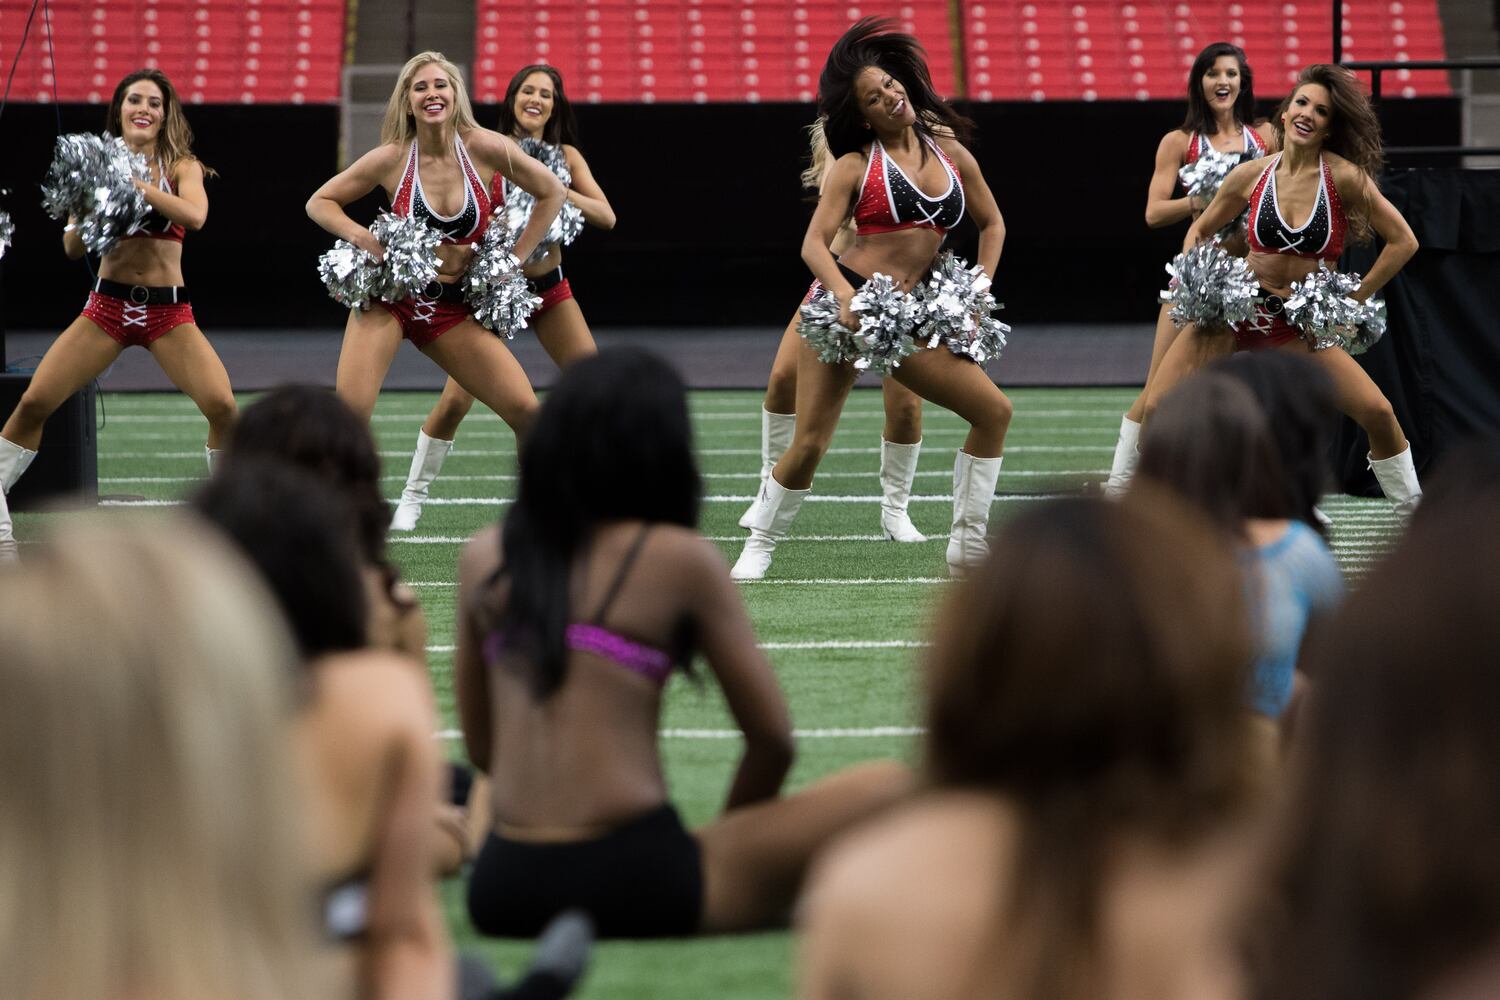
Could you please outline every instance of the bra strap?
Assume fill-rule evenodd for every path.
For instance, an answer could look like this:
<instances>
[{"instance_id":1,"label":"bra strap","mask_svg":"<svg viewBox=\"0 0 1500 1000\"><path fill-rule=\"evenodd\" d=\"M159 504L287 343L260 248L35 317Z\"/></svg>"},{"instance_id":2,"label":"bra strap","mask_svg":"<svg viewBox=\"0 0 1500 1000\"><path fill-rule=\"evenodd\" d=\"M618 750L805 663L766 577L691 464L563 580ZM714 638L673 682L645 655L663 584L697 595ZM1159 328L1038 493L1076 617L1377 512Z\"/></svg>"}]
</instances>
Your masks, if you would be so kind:
<instances>
[{"instance_id":1,"label":"bra strap","mask_svg":"<svg viewBox=\"0 0 1500 1000\"><path fill-rule=\"evenodd\" d=\"M593 618L593 625L602 625L607 612L620 591L626 577L641 549L651 527L649 523L643 525L632 543Z\"/></svg>"}]
</instances>

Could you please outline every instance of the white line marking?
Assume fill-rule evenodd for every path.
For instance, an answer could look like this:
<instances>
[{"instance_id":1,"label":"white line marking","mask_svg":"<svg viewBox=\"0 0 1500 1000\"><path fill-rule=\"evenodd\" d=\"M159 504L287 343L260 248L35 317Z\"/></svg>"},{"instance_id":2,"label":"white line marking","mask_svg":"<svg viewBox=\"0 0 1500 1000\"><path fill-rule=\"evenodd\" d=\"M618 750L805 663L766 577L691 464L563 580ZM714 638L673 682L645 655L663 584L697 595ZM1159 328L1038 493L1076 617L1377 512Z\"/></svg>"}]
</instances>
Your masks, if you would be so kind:
<instances>
[{"instance_id":1,"label":"white line marking","mask_svg":"<svg viewBox=\"0 0 1500 1000\"><path fill-rule=\"evenodd\" d=\"M897 737L913 737L922 735L925 731L922 727L902 726L879 726L859 728L826 728L793 730L794 739L880 738ZM670 739L724 740L742 739L743 735L740 730L696 729L684 729L672 728L659 730L659 738ZM462 731L450 729L437 732L435 738L446 740L457 740L462 738Z\"/></svg>"},{"instance_id":2,"label":"white line marking","mask_svg":"<svg viewBox=\"0 0 1500 1000\"><path fill-rule=\"evenodd\" d=\"M846 534L842 535L791 536L784 540L789 543L798 542L867 542L886 541L886 536L882 534ZM404 536L398 533L393 533L388 536L388 542L394 544L438 545L463 543L469 541L469 536ZM712 542L744 542L749 534L743 532L738 534L728 535L703 535L704 540ZM949 538L947 533L932 533L927 535L928 541L939 541Z\"/></svg>"},{"instance_id":3,"label":"white line marking","mask_svg":"<svg viewBox=\"0 0 1500 1000\"><path fill-rule=\"evenodd\" d=\"M759 649L771 651L800 650L864 650L887 649L917 649L930 648L933 643L926 641L892 640L884 641L841 640L828 641L776 642L757 643ZM426 653L454 653L457 647L452 644L437 644L426 646Z\"/></svg>"},{"instance_id":4,"label":"white line marking","mask_svg":"<svg viewBox=\"0 0 1500 1000\"><path fill-rule=\"evenodd\" d=\"M750 585L791 585L795 586L814 585L849 586L876 585L916 585L945 584L950 582L948 577L909 577L905 578L815 578L811 579L779 578L754 581L736 581ZM402 580L405 585L417 588L431 588L456 587L456 581L420 581Z\"/></svg>"},{"instance_id":5,"label":"white line marking","mask_svg":"<svg viewBox=\"0 0 1500 1000\"><path fill-rule=\"evenodd\" d=\"M1060 470L1021 470L1004 469L1002 476L1023 478L1105 476L1109 474L1108 469ZM99 484L165 484L198 482L203 476L180 476L176 477L99 477ZM512 474L489 475L442 475L438 481L446 483L463 482L467 483L488 482L503 483L516 481L518 477ZM855 472L819 472L816 477L817 481L832 479L878 479L878 470ZM741 473L703 473L704 480L759 481L759 472L750 471ZM916 478L951 479L951 469L915 472ZM382 482L405 483L407 478L403 473L382 476Z\"/></svg>"}]
</instances>

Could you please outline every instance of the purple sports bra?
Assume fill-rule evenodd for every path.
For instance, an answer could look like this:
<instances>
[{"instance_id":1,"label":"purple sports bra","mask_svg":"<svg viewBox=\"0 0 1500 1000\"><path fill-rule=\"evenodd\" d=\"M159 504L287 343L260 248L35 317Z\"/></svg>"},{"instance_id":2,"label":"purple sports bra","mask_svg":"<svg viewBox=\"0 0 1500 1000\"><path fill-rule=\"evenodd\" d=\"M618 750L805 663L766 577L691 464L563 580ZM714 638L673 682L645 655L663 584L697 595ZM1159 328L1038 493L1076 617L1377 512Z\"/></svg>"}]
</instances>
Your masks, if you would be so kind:
<instances>
[{"instance_id":1,"label":"purple sports bra","mask_svg":"<svg viewBox=\"0 0 1500 1000\"><path fill-rule=\"evenodd\" d=\"M592 622L568 624L564 634L565 644L569 650L596 655L660 685L665 685L678 658L659 648L638 642L603 626L602 622L645 540L650 525L644 525L631 545ZM483 649L486 662L493 664L500 660L508 644L506 633L495 629L486 636Z\"/></svg>"}]
</instances>

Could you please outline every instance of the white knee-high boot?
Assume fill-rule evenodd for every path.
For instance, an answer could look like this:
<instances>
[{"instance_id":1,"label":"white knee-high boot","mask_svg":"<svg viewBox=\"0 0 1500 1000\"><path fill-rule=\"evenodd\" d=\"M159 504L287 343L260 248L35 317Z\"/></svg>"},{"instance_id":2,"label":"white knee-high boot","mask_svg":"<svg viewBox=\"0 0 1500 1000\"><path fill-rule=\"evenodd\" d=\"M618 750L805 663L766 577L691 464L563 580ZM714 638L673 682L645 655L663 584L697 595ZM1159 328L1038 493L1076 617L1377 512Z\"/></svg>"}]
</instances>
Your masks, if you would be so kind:
<instances>
[{"instance_id":1,"label":"white knee-high boot","mask_svg":"<svg viewBox=\"0 0 1500 1000\"><path fill-rule=\"evenodd\" d=\"M797 414L782 414L769 411L762 407L762 433L761 448L762 464L759 477L762 484L770 475L773 467L790 445L794 435ZM738 520L738 525L743 528L749 528L754 504Z\"/></svg>"},{"instance_id":2,"label":"white knee-high boot","mask_svg":"<svg viewBox=\"0 0 1500 1000\"><path fill-rule=\"evenodd\" d=\"M1125 493L1134 474L1139 460L1138 442L1142 424L1125 416L1122 420L1109 479L1104 489L1105 495L1111 498L1119 498Z\"/></svg>"},{"instance_id":3,"label":"white knee-high boot","mask_svg":"<svg viewBox=\"0 0 1500 1000\"><path fill-rule=\"evenodd\" d=\"M22 447L4 438L0 438L0 562L16 560L17 548L14 537L12 520L8 505L7 496L16 482L30 465L37 453Z\"/></svg>"},{"instance_id":4,"label":"white knee-high boot","mask_svg":"<svg viewBox=\"0 0 1500 1000\"><path fill-rule=\"evenodd\" d=\"M1397 455L1384 459L1374 459L1367 454L1368 467L1373 471L1385 496L1393 502L1397 514L1404 521L1409 518L1421 500L1422 492L1414 465L1411 449L1409 443L1407 447Z\"/></svg>"},{"instance_id":5,"label":"white knee-high boot","mask_svg":"<svg viewBox=\"0 0 1500 1000\"><path fill-rule=\"evenodd\" d=\"M792 490L785 488L771 474L765 480L755 503L750 510L750 536L731 572L731 578L738 580L750 580L761 579L769 568L776 545L786 537L800 507L810 493L810 489Z\"/></svg>"},{"instance_id":6,"label":"white knee-high boot","mask_svg":"<svg viewBox=\"0 0 1500 1000\"><path fill-rule=\"evenodd\" d=\"M880 481L883 495L881 506L881 526L885 538L899 542L913 543L927 541L926 536L916 529L909 516L908 507L922 441L912 444L899 444L882 439L881 446Z\"/></svg>"},{"instance_id":7,"label":"white knee-high boot","mask_svg":"<svg viewBox=\"0 0 1500 1000\"><path fill-rule=\"evenodd\" d=\"M215 449L205 444L205 454L208 471L211 477L215 473L218 464L221 458L223 449Z\"/></svg>"},{"instance_id":8,"label":"white knee-high boot","mask_svg":"<svg viewBox=\"0 0 1500 1000\"><path fill-rule=\"evenodd\" d=\"M432 482L437 478L445 459L454 445L454 441L432 438L420 429L418 441L412 460L407 481L392 519L390 531L410 531L414 529L419 519Z\"/></svg>"},{"instance_id":9,"label":"white knee-high boot","mask_svg":"<svg viewBox=\"0 0 1500 1000\"><path fill-rule=\"evenodd\" d=\"M987 531L990 508L1004 457L982 458L972 456L960 450L955 459L953 486L953 516L946 556L951 576L962 576L967 568L980 562L988 555Z\"/></svg>"}]
</instances>

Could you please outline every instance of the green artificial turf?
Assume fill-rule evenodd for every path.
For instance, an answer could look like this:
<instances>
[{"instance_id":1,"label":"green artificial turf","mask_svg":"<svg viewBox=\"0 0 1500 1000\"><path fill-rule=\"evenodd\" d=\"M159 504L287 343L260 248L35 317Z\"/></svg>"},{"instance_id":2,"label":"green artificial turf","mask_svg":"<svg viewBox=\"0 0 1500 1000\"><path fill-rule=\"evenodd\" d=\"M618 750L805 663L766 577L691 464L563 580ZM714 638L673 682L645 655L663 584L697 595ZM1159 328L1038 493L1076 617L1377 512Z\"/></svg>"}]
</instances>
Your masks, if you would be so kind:
<instances>
[{"instance_id":1,"label":"green artificial turf","mask_svg":"<svg viewBox=\"0 0 1500 1000\"><path fill-rule=\"evenodd\" d=\"M931 615L946 590L943 537L911 546L878 540L878 453L882 418L879 392L856 389L791 539L780 547L767 580L740 587L757 631L787 692L801 740L792 788L859 761L884 757L917 760L917 738L901 731L920 725L916 678ZM405 580L417 585L430 626L429 663L445 730L455 729L451 682L455 560L462 540L501 515L500 500L514 494L514 439L498 419L477 409L465 423L416 532L393 540L391 552ZM772 933L698 941L601 944L581 996L615 1000L713 997L728 1000L789 996L794 978L794 941L788 933ZM1022 389L1011 392L1016 412L991 523L997 523L1048 493L1080 493L1106 478L1121 414L1135 393L1124 389ZM204 474L203 423L190 402L180 395L105 395L99 443L100 492L127 508L177 500ZM735 523L757 488L761 396L751 391L694 392L691 402L705 483L702 529L732 562L745 534ZM674 799L690 825L710 819L723 799L740 747L716 687L676 680L668 688L662 746ZM948 531L953 454L966 433L962 420L929 404L911 511L918 528L939 537ZM1333 497L1322 506L1336 520L1333 545L1347 573L1356 577L1392 542L1398 526L1385 501ZM385 463L385 492L393 499L401 489L418 428L436 393L383 393L373 423ZM478 940L464 917L461 883L442 888L453 935L461 947L481 951L506 975L523 965L528 945ZM24 542L58 514L18 513L17 534Z\"/></svg>"}]
</instances>

